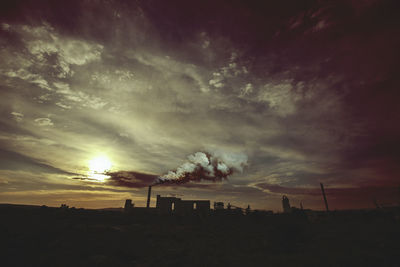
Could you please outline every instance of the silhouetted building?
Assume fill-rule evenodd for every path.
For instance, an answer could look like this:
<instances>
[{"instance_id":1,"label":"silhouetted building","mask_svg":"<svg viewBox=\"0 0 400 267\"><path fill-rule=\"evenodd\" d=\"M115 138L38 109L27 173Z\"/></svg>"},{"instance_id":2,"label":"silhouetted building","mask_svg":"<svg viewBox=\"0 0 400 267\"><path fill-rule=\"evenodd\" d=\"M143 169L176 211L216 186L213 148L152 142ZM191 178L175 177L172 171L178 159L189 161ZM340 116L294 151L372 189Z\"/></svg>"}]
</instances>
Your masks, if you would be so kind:
<instances>
[{"instance_id":1,"label":"silhouetted building","mask_svg":"<svg viewBox=\"0 0 400 267\"><path fill-rule=\"evenodd\" d=\"M134 204L133 204L131 199L126 199L124 209L125 212L128 212L132 210L134 206Z\"/></svg>"},{"instance_id":2,"label":"silhouetted building","mask_svg":"<svg viewBox=\"0 0 400 267\"><path fill-rule=\"evenodd\" d=\"M159 195L157 195L156 204L156 209L158 209L160 213L170 213L175 210L175 202L181 199L173 197L162 197Z\"/></svg>"},{"instance_id":3,"label":"silhouetted building","mask_svg":"<svg viewBox=\"0 0 400 267\"><path fill-rule=\"evenodd\" d=\"M291 211L291 209L288 197L285 194L282 198L282 202L283 210L285 213L290 213Z\"/></svg>"},{"instance_id":4,"label":"silhouetted building","mask_svg":"<svg viewBox=\"0 0 400 267\"><path fill-rule=\"evenodd\" d=\"M243 215L243 209L239 207L235 207L233 210L232 208L230 213L233 214L239 215Z\"/></svg>"},{"instance_id":5,"label":"silhouetted building","mask_svg":"<svg viewBox=\"0 0 400 267\"><path fill-rule=\"evenodd\" d=\"M246 215L250 214L251 210L250 205L249 204L248 206L245 211L246 211Z\"/></svg>"},{"instance_id":6,"label":"silhouetted building","mask_svg":"<svg viewBox=\"0 0 400 267\"><path fill-rule=\"evenodd\" d=\"M151 187L152 189L151 184L148 188L147 204L146 207L149 208L150 207L151 193Z\"/></svg>"},{"instance_id":7,"label":"silhouetted building","mask_svg":"<svg viewBox=\"0 0 400 267\"><path fill-rule=\"evenodd\" d=\"M214 210L223 210L224 208L224 203L222 202L214 202Z\"/></svg>"},{"instance_id":8,"label":"silhouetted building","mask_svg":"<svg viewBox=\"0 0 400 267\"><path fill-rule=\"evenodd\" d=\"M162 197L159 195L157 195L156 207L160 213L167 214L173 213L178 214L184 214L186 215L198 213L201 214L208 214L210 210L210 200L183 200L179 198L173 197Z\"/></svg>"}]
</instances>

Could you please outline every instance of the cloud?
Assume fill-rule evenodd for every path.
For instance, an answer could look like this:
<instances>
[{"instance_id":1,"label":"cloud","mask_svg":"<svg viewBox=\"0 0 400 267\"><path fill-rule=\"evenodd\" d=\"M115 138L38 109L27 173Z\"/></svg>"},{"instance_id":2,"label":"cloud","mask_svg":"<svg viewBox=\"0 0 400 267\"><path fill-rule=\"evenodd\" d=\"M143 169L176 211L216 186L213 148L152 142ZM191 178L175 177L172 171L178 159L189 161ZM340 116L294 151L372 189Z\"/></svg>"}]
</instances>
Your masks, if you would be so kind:
<instances>
[{"instance_id":1,"label":"cloud","mask_svg":"<svg viewBox=\"0 0 400 267\"><path fill-rule=\"evenodd\" d=\"M5 75L12 78L18 78L29 82L32 84L36 85L41 88L50 91L52 90L48 83L42 76L37 74L33 74L28 71L24 69L20 69L16 71L5 71L4 74Z\"/></svg>"},{"instance_id":2,"label":"cloud","mask_svg":"<svg viewBox=\"0 0 400 267\"><path fill-rule=\"evenodd\" d=\"M1 161L0 166L0 170L21 170L28 171L36 173L45 173L62 174L66 174L73 175L74 173L58 168L46 163L41 160L30 157L13 151L8 150L0 149L0 155L3 160Z\"/></svg>"},{"instance_id":3,"label":"cloud","mask_svg":"<svg viewBox=\"0 0 400 267\"><path fill-rule=\"evenodd\" d=\"M313 188L307 187L309 188L295 188L283 187L278 185L263 183L257 183L259 184L254 184L254 186L262 189L267 191L271 193L283 194L292 195L313 195L311 196L321 195L321 193L320 188L315 187Z\"/></svg>"},{"instance_id":4,"label":"cloud","mask_svg":"<svg viewBox=\"0 0 400 267\"><path fill-rule=\"evenodd\" d=\"M52 121L50 120L52 119L46 118L38 118L33 121L40 126L52 126L54 125Z\"/></svg>"},{"instance_id":5,"label":"cloud","mask_svg":"<svg viewBox=\"0 0 400 267\"><path fill-rule=\"evenodd\" d=\"M16 112L12 111L14 112L11 112L11 114L17 122L19 122L23 120L24 115L22 113Z\"/></svg>"},{"instance_id":6,"label":"cloud","mask_svg":"<svg viewBox=\"0 0 400 267\"><path fill-rule=\"evenodd\" d=\"M107 181L107 184L116 186L120 186L130 188L139 188L146 187L154 183L158 176L156 175L148 174L139 172L131 171L120 171L116 172L107 172L106 175L110 177Z\"/></svg>"},{"instance_id":7,"label":"cloud","mask_svg":"<svg viewBox=\"0 0 400 267\"><path fill-rule=\"evenodd\" d=\"M247 83L242 89L241 94L240 92L240 96L245 96L251 94L253 91L253 85L251 83Z\"/></svg>"},{"instance_id":8,"label":"cloud","mask_svg":"<svg viewBox=\"0 0 400 267\"><path fill-rule=\"evenodd\" d=\"M63 71L58 77L66 77L66 75L71 74L70 65L82 65L94 61L99 60L102 52L103 46L96 44L91 44L81 40L72 39L66 38L56 33L50 25L44 24L43 26L35 27L25 25L20 28L15 29L26 37L26 46L30 53L35 56L37 60L41 61L44 60L45 55L49 55L54 53L58 55L59 65Z\"/></svg>"},{"instance_id":9,"label":"cloud","mask_svg":"<svg viewBox=\"0 0 400 267\"><path fill-rule=\"evenodd\" d=\"M101 109L108 104L102 98L90 95L82 91L76 90L71 90L69 84L62 82L54 82L53 84L56 88L56 92L62 97L64 102L75 105L97 109ZM72 107L69 105L58 102L57 105L63 108L69 109Z\"/></svg>"},{"instance_id":10,"label":"cloud","mask_svg":"<svg viewBox=\"0 0 400 267\"><path fill-rule=\"evenodd\" d=\"M269 107L273 110L280 116L285 116L293 114L296 112L296 102L300 97L293 91L293 87L290 81L282 81L277 84L267 84L259 91L258 96L258 101L264 102L268 103Z\"/></svg>"},{"instance_id":11,"label":"cloud","mask_svg":"<svg viewBox=\"0 0 400 267\"><path fill-rule=\"evenodd\" d=\"M217 72L214 72L213 75L213 79L209 80L209 84L212 86L217 87L215 88L220 88L224 86L224 83L222 82L224 79L221 73Z\"/></svg>"},{"instance_id":12,"label":"cloud","mask_svg":"<svg viewBox=\"0 0 400 267\"><path fill-rule=\"evenodd\" d=\"M209 80L209 84L214 87L217 88L221 88L225 86L227 82L232 79L234 80L238 78L238 76L248 74L248 72L247 68L243 65L244 66L239 66L237 62L238 58L238 56L236 52L232 52L228 61L225 66L220 67L217 71L212 72L213 78Z\"/></svg>"},{"instance_id":13,"label":"cloud","mask_svg":"<svg viewBox=\"0 0 400 267\"><path fill-rule=\"evenodd\" d=\"M56 105L64 109L71 109L71 106L64 104L62 102L59 102L55 103Z\"/></svg>"}]
</instances>

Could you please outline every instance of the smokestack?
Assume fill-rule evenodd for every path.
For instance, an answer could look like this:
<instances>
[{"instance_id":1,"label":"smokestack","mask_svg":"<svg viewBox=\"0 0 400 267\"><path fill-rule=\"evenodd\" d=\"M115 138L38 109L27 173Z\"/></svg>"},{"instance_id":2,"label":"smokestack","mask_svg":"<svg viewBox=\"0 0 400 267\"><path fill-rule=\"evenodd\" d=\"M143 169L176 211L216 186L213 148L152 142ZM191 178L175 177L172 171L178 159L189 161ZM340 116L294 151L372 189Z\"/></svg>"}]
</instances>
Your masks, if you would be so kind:
<instances>
[{"instance_id":1,"label":"smokestack","mask_svg":"<svg viewBox=\"0 0 400 267\"><path fill-rule=\"evenodd\" d=\"M320 184L321 188L325 204L327 212L329 212L328 204L325 193L323 184L321 182Z\"/></svg>"},{"instance_id":2,"label":"smokestack","mask_svg":"<svg viewBox=\"0 0 400 267\"><path fill-rule=\"evenodd\" d=\"M151 184L148 188L147 204L147 206L145 207L149 208L150 206L151 191Z\"/></svg>"}]
</instances>

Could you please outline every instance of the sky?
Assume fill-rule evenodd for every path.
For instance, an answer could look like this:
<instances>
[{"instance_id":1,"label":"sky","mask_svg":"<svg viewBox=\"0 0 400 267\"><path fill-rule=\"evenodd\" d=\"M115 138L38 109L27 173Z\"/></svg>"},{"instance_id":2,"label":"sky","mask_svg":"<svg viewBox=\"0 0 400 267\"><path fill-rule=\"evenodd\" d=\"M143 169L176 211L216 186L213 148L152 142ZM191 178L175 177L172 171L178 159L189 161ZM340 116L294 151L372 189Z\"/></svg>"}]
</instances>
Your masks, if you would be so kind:
<instances>
[{"instance_id":1,"label":"sky","mask_svg":"<svg viewBox=\"0 0 400 267\"><path fill-rule=\"evenodd\" d=\"M147 186L154 183L152 205L157 194L185 199L207 199L255 209L282 210L281 197L287 195L292 206L321 210L325 207L320 191L320 183L324 184L330 209L374 208L374 200L382 205L392 205L400 202L400 142L399 73L400 22L398 1L360 0L322 1L313 0L283 1L185 1L181 0L93 1L8 0L0 2L0 202L56 206L66 203L71 206L87 208L122 207L126 198L132 199L136 206L145 206Z\"/></svg>"}]
</instances>

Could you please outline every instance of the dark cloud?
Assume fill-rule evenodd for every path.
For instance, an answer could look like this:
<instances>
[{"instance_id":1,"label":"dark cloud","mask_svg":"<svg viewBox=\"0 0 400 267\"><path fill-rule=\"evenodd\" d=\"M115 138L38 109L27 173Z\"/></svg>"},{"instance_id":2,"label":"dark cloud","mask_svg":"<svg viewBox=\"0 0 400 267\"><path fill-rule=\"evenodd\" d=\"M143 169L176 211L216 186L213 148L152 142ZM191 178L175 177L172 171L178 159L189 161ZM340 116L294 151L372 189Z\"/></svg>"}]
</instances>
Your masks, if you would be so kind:
<instances>
[{"instance_id":1,"label":"dark cloud","mask_svg":"<svg viewBox=\"0 0 400 267\"><path fill-rule=\"evenodd\" d=\"M177 189L181 187L187 188L202 189L211 189L216 187L212 184L206 184L191 182L182 183L164 182L160 182L160 176L138 172L132 171L119 171L117 172L107 172L106 175L110 177L105 180L107 185L129 188L141 188L151 186L149 185L166 188L170 187ZM87 181L95 181L97 180L87 177L77 177L73 179L77 179Z\"/></svg>"},{"instance_id":2,"label":"dark cloud","mask_svg":"<svg viewBox=\"0 0 400 267\"><path fill-rule=\"evenodd\" d=\"M17 153L17 152L0 149L0 159L1 157L0 166L0 170L18 170L31 172L36 173L64 174L67 175L76 175L76 174L61 169L42 162L38 159L33 158L28 156Z\"/></svg>"},{"instance_id":3,"label":"dark cloud","mask_svg":"<svg viewBox=\"0 0 400 267\"><path fill-rule=\"evenodd\" d=\"M139 188L146 187L154 183L158 177L157 175L148 174L139 172L129 171L120 171L116 172L108 172L106 173L110 178L106 180L109 185L121 186L131 188Z\"/></svg>"}]
</instances>

